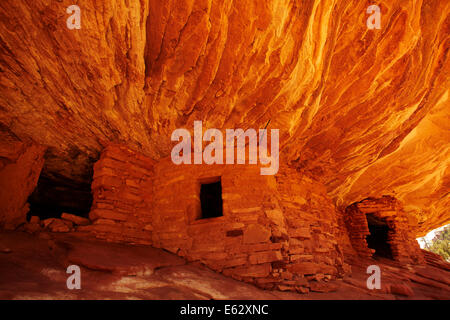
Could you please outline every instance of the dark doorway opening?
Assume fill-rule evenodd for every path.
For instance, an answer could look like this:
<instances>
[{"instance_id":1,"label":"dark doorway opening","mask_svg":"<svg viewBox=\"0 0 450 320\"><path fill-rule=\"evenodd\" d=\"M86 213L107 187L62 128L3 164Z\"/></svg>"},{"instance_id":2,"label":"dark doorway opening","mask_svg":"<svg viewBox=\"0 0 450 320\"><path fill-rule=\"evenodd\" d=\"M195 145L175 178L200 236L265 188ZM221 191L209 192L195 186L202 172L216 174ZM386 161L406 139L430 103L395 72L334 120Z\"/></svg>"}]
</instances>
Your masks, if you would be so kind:
<instances>
[{"instance_id":1,"label":"dark doorway opening","mask_svg":"<svg viewBox=\"0 0 450 320\"><path fill-rule=\"evenodd\" d=\"M88 217L92 202L92 197L90 188L90 184L69 180L66 178L53 176L49 177L44 174L41 174L36 188L27 200L30 205L30 210L27 215L28 221L33 216L37 216L42 220L50 218L60 218L62 213L68 213L84 217Z\"/></svg>"},{"instance_id":2,"label":"dark doorway opening","mask_svg":"<svg viewBox=\"0 0 450 320\"><path fill-rule=\"evenodd\" d=\"M384 219L377 218L372 214L366 214L370 234L366 238L367 243L368 247L375 250L373 257L382 257L390 259L393 259L392 253L390 245L388 241L389 237L389 227L387 223Z\"/></svg>"},{"instance_id":3,"label":"dark doorway opening","mask_svg":"<svg viewBox=\"0 0 450 320\"><path fill-rule=\"evenodd\" d=\"M201 183L200 193L201 207L201 212L200 219L212 218L217 217L223 216L222 190L220 177L218 180L210 183Z\"/></svg>"}]
</instances>

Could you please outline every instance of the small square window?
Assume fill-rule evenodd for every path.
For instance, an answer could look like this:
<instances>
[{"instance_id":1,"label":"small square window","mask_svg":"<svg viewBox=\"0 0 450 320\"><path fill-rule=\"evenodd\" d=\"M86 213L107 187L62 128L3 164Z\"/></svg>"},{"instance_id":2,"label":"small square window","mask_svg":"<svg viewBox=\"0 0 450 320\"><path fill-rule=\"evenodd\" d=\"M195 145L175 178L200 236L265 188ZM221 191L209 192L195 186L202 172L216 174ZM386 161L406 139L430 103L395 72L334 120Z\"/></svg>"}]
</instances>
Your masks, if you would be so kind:
<instances>
[{"instance_id":1,"label":"small square window","mask_svg":"<svg viewBox=\"0 0 450 320\"><path fill-rule=\"evenodd\" d=\"M223 216L222 196L222 192L221 179L218 177L218 181L205 183L201 183L200 190L201 212L200 219L213 218Z\"/></svg>"}]
</instances>

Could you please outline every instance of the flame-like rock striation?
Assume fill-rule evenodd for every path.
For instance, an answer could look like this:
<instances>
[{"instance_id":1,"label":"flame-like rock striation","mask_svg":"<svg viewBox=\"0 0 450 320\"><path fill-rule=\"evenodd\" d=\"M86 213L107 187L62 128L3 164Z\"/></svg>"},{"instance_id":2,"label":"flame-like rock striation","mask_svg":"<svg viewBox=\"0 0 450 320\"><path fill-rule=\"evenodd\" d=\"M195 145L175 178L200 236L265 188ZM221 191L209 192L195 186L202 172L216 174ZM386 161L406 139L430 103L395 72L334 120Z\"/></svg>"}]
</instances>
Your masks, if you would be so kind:
<instances>
[{"instance_id":1,"label":"flame-like rock striation","mask_svg":"<svg viewBox=\"0 0 450 320\"><path fill-rule=\"evenodd\" d=\"M263 128L280 129L281 160L324 183L338 206L346 206L369 196L393 195L405 203L405 207L419 222L418 235L449 221L450 161L449 45L450 35L450 5L448 1L384 0L375 2L381 9L381 29L368 30L366 9L373 1L345 0L268 1L196 0L144 0L76 1L81 10L81 29L68 30L66 8L73 3L66 0L5 0L0 2L0 122L20 138L28 137L48 147L44 171L50 176L66 177L84 184L89 177L92 164L108 141L123 143L157 160L170 154L172 130L180 127L193 128L193 120L202 120L206 128Z\"/></svg>"}]
</instances>

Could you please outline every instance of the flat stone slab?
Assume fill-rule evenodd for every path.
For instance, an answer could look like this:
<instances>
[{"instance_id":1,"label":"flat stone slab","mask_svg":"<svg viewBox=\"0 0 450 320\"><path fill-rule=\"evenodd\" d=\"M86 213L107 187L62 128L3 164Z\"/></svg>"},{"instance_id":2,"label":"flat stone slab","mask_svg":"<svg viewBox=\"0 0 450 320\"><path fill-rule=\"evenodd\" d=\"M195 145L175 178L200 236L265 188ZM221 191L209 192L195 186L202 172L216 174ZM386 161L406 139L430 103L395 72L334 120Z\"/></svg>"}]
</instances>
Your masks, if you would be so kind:
<instances>
[{"instance_id":1,"label":"flat stone slab","mask_svg":"<svg viewBox=\"0 0 450 320\"><path fill-rule=\"evenodd\" d=\"M189 288L191 292L196 292L211 299L218 300L248 300L271 299L280 299L271 291L267 291L259 289L252 285L229 278L208 269L204 266L191 264L181 267L170 267L157 270L155 274L170 283L172 283L179 287ZM298 300L299 294L293 294Z\"/></svg>"},{"instance_id":2,"label":"flat stone slab","mask_svg":"<svg viewBox=\"0 0 450 320\"><path fill-rule=\"evenodd\" d=\"M62 244L67 246L68 252L66 259L67 263L78 265L89 269L110 272L120 275L136 276L137 275L149 275L153 274L154 270L163 267L184 265L186 263L184 259L159 249L148 246L134 246L77 239L78 241L62 242Z\"/></svg>"}]
</instances>

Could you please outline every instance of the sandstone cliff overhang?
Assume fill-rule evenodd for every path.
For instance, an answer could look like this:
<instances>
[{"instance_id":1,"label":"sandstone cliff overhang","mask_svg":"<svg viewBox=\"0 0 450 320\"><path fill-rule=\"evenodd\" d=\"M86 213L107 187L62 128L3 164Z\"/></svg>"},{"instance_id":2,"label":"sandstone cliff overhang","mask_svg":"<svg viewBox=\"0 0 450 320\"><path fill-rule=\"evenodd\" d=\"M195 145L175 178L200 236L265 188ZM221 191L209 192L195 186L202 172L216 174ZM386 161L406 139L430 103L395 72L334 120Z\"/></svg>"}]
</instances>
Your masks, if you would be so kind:
<instances>
[{"instance_id":1,"label":"sandstone cliff overhang","mask_svg":"<svg viewBox=\"0 0 450 320\"><path fill-rule=\"evenodd\" d=\"M361 1L306 1L286 3L282 1L162 1L157 0L80 2L82 17L81 29L69 30L66 26L66 2L7 0L0 4L0 123L22 140L30 138L48 148L43 170L48 178L62 177L78 185L89 184L93 165L106 145L112 142L123 143L155 160L168 156L171 148L170 133L178 127L192 128L193 121L202 120L208 128L262 128L270 121L270 128L280 128L281 155L290 165L324 183L335 204L342 207L370 196L392 195L405 202L405 210L420 223L415 235L420 235L449 221L450 159L449 59L448 54L450 4L446 1L390 1L381 3L382 25L380 30L366 30L366 3Z\"/></svg>"}]
</instances>

